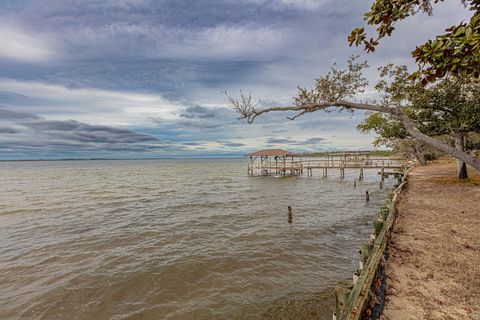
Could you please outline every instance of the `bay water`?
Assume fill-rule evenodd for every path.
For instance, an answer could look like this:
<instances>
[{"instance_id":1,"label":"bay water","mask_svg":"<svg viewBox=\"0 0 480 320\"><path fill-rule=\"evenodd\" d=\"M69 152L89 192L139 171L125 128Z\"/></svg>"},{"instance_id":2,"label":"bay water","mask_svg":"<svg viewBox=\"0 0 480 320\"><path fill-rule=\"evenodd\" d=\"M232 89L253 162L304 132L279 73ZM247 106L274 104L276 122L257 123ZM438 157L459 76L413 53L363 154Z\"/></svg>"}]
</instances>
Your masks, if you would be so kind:
<instances>
[{"instance_id":1,"label":"bay water","mask_svg":"<svg viewBox=\"0 0 480 320\"><path fill-rule=\"evenodd\" d=\"M366 170L364 180L353 183L359 176L358 170L347 170L344 180L334 168L324 180L319 171L312 177L248 177L247 160L242 158L221 159L193 159L0 162L0 319L206 319L331 319L335 302L333 290L336 281L350 277L358 265L360 243L369 239L372 223L393 184L394 179L387 179L384 189L379 188L378 170ZM287 222L287 206L293 209L293 224ZM364 194L368 189L371 201L366 202Z\"/></svg>"}]
</instances>

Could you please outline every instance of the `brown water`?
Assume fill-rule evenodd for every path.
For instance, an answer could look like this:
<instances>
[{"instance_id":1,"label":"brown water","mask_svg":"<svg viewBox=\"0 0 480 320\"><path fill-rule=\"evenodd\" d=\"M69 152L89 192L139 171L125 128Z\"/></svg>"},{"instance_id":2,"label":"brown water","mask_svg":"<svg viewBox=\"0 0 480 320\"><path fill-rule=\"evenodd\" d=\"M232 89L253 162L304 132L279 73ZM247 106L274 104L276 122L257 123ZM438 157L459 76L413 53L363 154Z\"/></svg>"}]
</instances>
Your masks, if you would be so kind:
<instances>
[{"instance_id":1,"label":"brown water","mask_svg":"<svg viewBox=\"0 0 480 320\"><path fill-rule=\"evenodd\" d=\"M347 171L343 181L336 171L326 180L318 176L306 178L247 177L245 159L185 160L112 161L2 162L0 168L0 319L303 319L330 319L334 306L332 288L337 280L350 277L357 265L359 244L370 237L371 224L393 181L387 179L387 188L379 190L376 170L367 170L365 180L353 187L353 181L358 175L357 171ZM287 205L293 207L293 224L287 224ZM370 202L365 204L364 195L366 189L370 192Z\"/></svg>"}]
</instances>

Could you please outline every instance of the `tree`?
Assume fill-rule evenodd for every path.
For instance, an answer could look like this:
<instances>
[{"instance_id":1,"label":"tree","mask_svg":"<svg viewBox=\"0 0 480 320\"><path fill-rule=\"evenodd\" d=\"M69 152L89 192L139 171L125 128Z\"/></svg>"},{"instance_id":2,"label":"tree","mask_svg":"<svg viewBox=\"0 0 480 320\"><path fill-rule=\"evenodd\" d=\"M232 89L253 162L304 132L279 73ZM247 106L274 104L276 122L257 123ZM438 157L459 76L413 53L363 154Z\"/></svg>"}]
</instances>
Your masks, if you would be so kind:
<instances>
[{"instance_id":1,"label":"tree","mask_svg":"<svg viewBox=\"0 0 480 320\"><path fill-rule=\"evenodd\" d=\"M464 151L466 150L466 140L469 135L480 132L480 88L479 83L466 78L447 77L433 85L421 88L420 93L412 100L412 109L414 113L414 119L420 123L420 130L437 136L448 135L454 142L455 148ZM457 175L459 179L467 179L468 177L466 164L459 160L457 163Z\"/></svg>"},{"instance_id":2,"label":"tree","mask_svg":"<svg viewBox=\"0 0 480 320\"><path fill-rule=\"evenodd\" d=\"M408 95L408 103L403 108L410 118L414 120L421 132L432 137L440 137L449 142L455 142L455 147L463 151L466 150L465 141L468 135L480 132L480 112L477 108L480 104L480 86L474 81L452 77L446 78L433 84L426 86L415 85L414 80L410 79L405 67L396 67L390 66L383 69L385 73L405 73L399 77L400 81L396 87L407 92L403 93ZM401 123L388 114L372 113L357 127L364 132L373 131L378 134L375 143L387 145L397 141L411 138ZM462 160L458 165L458 178L463 179L468 178L466 167ZM414 155L422 162L420 151L424 148L420 143L412 144Z\"/></svg>"},{"instance_id":3,"label":"tree","mask_svg":"<svg viewBox=\"0 0 480 320\"><path fill-rule=\"evenodd\" d=\"M424 154L424 145L411 138L404 126L398 121L393 118L388 114L376 112L367 116L357 127L362 133L368 133L372 131L377 135L372 144L377 147L383 145L397 152L405 153L407 155L414 155L415 157L421 165L426 165L426 160Z\"/></svg>"},{"instance_id":4,"label":"tree","mask_svg":"<svg viewBox=\"0 0 480 320\"><path fill-rule=\"evenodd\" d=\"M438 35L435 39L417 47L411 54L419 66L419 70L410 76L414 79L420 79L422 84L432 83L439 79L450 75L459 78L463 77L480 79L480 0L461 0L465 7L473 12L470 22L462 22L445 30L444 34ZM373 52L381 39L386 36L390 36L395 29L396 23L420 12L432 14L433 5L444 0L405 0L401 1L391 0L375 0L370 10L365 15L365 20L368 25L376 26L376 37L368 39L365 28L355 28L348 37L349 44L358 46L363 44L367 52ZM467 129L457 126L454 135L456 148L465 150L465 133ZM458 161L458 178L467 178L466 166L464 162ZM434 121L434 125L439 124Z\"/></svg>"},{"instance_id":5,"label":"tree","mask_svg":"<svg viewBox=\"0 0 480 320\"><path fill-rule=\"evenodd\" d=\"M447 29L433 40L419 46L412 52L412 56L419 65L419 70L412 76L421 80L424 84L432 82L449 74L459 77L468 76L466 77L480 78L480 0L461 0L465 7L473 12L470 22L462 22ZM396 23L420 12L432 14L433 5L444 0L375 0L370 10L365 15L365 20L368 25L376 26L376 36L369 39L364 27L354 29L348 37L349 44L358 46L363 44L366 52L373 52L381 39L392 34Z\"/></svg>"},{"instance_id":6,"label":"tree","mask_svg":"<svg viewBox=\"0 0 480 320\"><path fill-rule=\"evenodd\" d=\"M366 62L358 63L354 56L348 60L348 67L342 71L335 66L325 75L317 79L312 89L303 88L299 87L293 106L281 107L275 107L259 109L258 104L252 99L251 94L240 93L240 98L235 98L224 92L230 104L248 123L252 123L256 117L269 112L280 111L291 111L297 113L288 119L294 119L307 113L323 110L329 112L333 106L343 111L353 112L354 109L365 110L386 114L401 123L411 137L424 144L459 159L480 171L480 160L466 152L434 138L422 132L421 127L415 120L409 117L409 104L412 98L417 96L417 90L421 85L416 81L409 80L409 74L405 67L398 67L388 66L381 70L380 79L376 86L381 96L379 102L359 101L355 100L356 95L363 92L368 83L362 72L367 66Z\"/></svg>"}]
</instances>

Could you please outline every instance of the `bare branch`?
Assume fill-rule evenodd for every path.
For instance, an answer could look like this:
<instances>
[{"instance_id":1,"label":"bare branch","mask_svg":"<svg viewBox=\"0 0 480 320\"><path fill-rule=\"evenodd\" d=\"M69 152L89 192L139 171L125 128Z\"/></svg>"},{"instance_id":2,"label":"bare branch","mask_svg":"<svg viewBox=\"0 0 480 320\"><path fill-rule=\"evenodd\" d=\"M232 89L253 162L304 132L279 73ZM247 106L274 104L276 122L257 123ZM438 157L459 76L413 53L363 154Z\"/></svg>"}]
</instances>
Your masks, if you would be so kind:
<instances>
[{"instance_id":1,"label":"bare branch","mask_svg":"<svg viewBox=\"0 0 480 320\"><path fill-rule=\"evenodd\" d=\"M243 93L243 91L240 91L240 98L235 98L228 94L229 93L225 90L221 92L223 93L234 110L235 110L242 116L238 119L247 119L247 123L252 123L256 115L257 111L256 107L258 106L259 102L254 102L252 95L252 91L249 92L248 95Z\"/></svg>"},{"instance_id":2,"label":"bare branch","mask_svg":"<svg viewBox=\"0 0 480 320\"><path fill-rule=\"evenodd\" d=\"M250 91L248 95L240 91L240 98L235 98L229 95L227 91L222 92L226 97L230 105L241 115L240 119L246 119L248 123L252 123L256 117L267 112L278 111L295 111L300 112L298 115L288 118L292 120L306 113L324 109L333 106L344 107L350 109L353 107L347 105L341 100L352 98L357 94L362 92L368 83L366 79L363 75L363 70L368 67L367 62L356 62L357 56L352 56L348 61L347 69L343 70L337 69L336 66L332 67L330 72L316 80L315 87L312 89L303 88L299 87L297 95L294 99L294 104L293 106L258 109L258 102L255 103ZM366 110L370 110L375 105L370 105ZM365 109L367 105L362 108Z\"/></svg>"},{"instance_id":3,"label":"bare branch","mask_svg":"<svg viewBox=\"0 0 480 320\"><path fill-rule=\"evenodd\" d=\"M307 112L306 110L305 110L301 112L292 117L287 117L287 119L291 120L295 120L296 118L301 116Z\"/></svg>"},{"instance_id":4,"label":"bare branch","mask_svg":"<svg viewBox=\"0 0 480 320\"><path fill-rule=\"evenodd\" d=\"M330 107L341 107L349 110L353 109L357 109L394 114L395 112L394 108L390 108L380 105L363 103L359 103L348 101L338 100L340 101L310 103L308 104L304 102L292 106L278 107L274 107L259 109L257 107L258 103L253 103L253 98L251 94L245 95L241 91L240 98L234 98L225 91L223 92L233 109L237 111L242 116L238 119L246 119L248 123L253 123L254 119L259 116L266 113L273 112L295 111L300 112L292 117L287 117L288 119L293 120L309 112L314 112L320 110L324 110Z\"/></svg>"}]
</instances>

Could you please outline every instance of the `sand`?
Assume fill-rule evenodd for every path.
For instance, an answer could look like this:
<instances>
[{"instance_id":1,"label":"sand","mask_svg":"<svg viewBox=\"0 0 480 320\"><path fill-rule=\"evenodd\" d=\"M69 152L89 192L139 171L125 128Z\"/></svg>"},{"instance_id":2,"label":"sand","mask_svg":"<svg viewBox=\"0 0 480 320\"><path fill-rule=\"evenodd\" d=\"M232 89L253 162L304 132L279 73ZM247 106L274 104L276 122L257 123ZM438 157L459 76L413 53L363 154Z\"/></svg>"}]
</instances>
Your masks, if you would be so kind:
<instances>
[{"instance_id":1,"label":"sand","mask_svg":"<svg viewBox=\"0 0 480 320\"><path fill-rule=\"evenodd\" d=\"M469 169L470 179L464 183L455 179L455 165L453 161L442 160L423 167L416 167L409 173L407 189L402 193L398 206L399 213L393 229L389 250L390 255L386 265L387 279L386 305L381 319L403 320L414 319L471 319L480 320L480 175L473 169Z\"/></svg>"}]
</instances>

